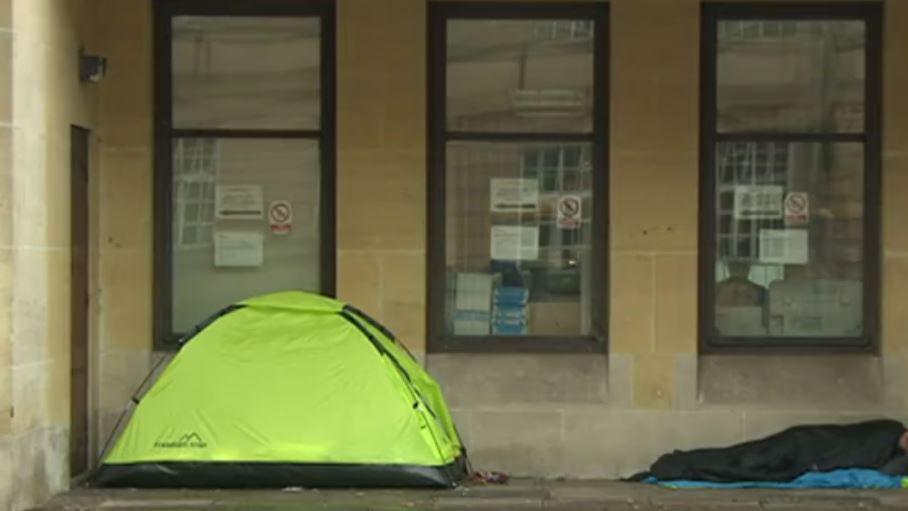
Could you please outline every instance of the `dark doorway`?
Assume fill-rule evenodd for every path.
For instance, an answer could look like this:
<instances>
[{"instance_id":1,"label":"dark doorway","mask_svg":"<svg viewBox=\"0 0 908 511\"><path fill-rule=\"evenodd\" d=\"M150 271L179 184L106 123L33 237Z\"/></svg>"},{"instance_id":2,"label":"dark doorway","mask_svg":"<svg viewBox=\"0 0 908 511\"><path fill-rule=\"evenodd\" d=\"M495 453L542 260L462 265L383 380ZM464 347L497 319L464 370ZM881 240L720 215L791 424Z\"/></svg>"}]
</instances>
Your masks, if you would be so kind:
<instances>
[{"instance_id":1,"label":"dark doorway","mask_svg":"<svg viewBox=\"0 0 908 511\"><path fill-rule=\"evenodd\" d=\"M88 130L73 126L71 130L71 389L70 462L71 476L76 477L86 472L89 467L88 444L88 396L89 338L88 326L89 306L89 154L90 134Z\"/></svg>"}]
</instances>

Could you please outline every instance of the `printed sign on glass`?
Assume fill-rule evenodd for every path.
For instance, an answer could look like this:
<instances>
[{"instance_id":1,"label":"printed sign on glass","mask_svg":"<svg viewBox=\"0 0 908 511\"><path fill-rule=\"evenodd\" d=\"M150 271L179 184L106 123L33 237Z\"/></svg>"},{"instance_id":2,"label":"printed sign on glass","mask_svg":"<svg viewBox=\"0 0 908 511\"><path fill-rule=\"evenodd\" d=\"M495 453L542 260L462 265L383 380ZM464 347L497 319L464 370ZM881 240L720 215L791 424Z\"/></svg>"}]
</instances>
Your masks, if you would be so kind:
<instances>
[{"instance_id":1,"label":"printed sign on glass","mask_svg":"<svg viewBox=\"0 0 908 511\"><path fill-rule=\"evenodd\" d=\"M807 229L761 229L759 237L759 258L762 263L777 264L789 264L800 265L807 264L809 260L809 235Z\"/></svg>"},{"instance_id":2,"label":"printed sign on glass","mask_svg":"<svg viewBox=\"0 0 908 511\"><path fill-rule=\"evenodd\" d=\"M557 203L556 220L558 229L575 229L580 228L582 216L582 197L575 195L566 195L559 198Z\"/></svg>"},{"instance_id":3,"label":"printed sign on glass","mask_svg":"<svg viewBox=\"0 0 908 511\"><path fill-rule=\"evenodd\" d=\"M214 238L214 247L215 253L214 262L216 267L260 267L263 263L263 236L261 232L243 231L216 231Z\"/></svg>"},{"instance_id":4,"label":"printed sign on glass","mask_svg":"<svg viewBox=\"0 0 908 511\"><path fill-rule=\"evenodd\" d=\"M492 212L531 211L536 211L538 207L539 193L539 180L504 178L492 178L490 182L490 207Z\"/></svg>"},{"instance_id":5,"label":"printed sign on glass","mask_svg":"<svg viewBox=\"0 0 908 511\"><path fill-rule=\"evenodd\" d=\"M539 255L539 226L491 226L491 245L490 250L492 259L504 261L527 260L537 260Z\"/></svg>"},{"instance_id":6,"label":"printed sign on glass","mask_svg":"<svg viewBox=\"0 0 908 511\"><path fill-rule=\"evenodd\" d=\"M734 219L741 220L781 219L783 215L783 187L774 185L746 185L734 187Z\"/></svg>"},{"instance_id":7,"label":"printed sign on glass","mask_svg":"<svg viewBox=\"0 0 908 511\"><path fill-rule=\"evenodd\" d=\"M805 192L791 192L786 195L784 203L785 221L786 226L801 226L809 223L809 195Z\"/></svg>"},{"instance_id":8,"label":"printed sign on glass","mask_svg":"<svg viewBox=\"0 0 908 511\"><path fill-rule=\"evenodd\" d=\"M216 185L216 218L221 220L236 219L261 219L264 214L264 207L262 187L258 185Z\"/></svg>"},{"instance_id":9,"label":"printed sign on glass","mask_svg":"<svg viewBox=\"0 0 908 511\"><path fill-rule=\"evenodd\" d=\"M291 203L285 200L272 201L268 209L268 216L270 229L273 234L282 235L288 234L292 229L293 215Z\"/></svg>"}]
</instances>

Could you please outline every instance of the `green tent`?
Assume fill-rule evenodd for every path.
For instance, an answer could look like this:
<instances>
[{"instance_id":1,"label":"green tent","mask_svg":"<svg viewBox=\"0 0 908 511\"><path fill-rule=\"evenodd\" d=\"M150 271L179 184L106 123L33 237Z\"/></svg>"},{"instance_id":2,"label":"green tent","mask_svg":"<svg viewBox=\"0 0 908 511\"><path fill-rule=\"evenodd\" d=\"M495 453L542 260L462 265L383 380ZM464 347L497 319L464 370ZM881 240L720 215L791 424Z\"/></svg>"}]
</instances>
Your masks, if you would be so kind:
<instances>
[{"instance_id":1,"label":"green tent","mask_svg":"<svg viewBox=\"0 0 908 511\"><path fill-rule=\"evenodd\" d=\"M386 329L357 309L326 297L299 292L283 292L249 299L224 309L185 336L180 350L147 393L138 400L133 413L93 478L99 486L167 487L451 487L465 474L466 455L445 402L437 384Z\"/></svg>"}]
</instances>

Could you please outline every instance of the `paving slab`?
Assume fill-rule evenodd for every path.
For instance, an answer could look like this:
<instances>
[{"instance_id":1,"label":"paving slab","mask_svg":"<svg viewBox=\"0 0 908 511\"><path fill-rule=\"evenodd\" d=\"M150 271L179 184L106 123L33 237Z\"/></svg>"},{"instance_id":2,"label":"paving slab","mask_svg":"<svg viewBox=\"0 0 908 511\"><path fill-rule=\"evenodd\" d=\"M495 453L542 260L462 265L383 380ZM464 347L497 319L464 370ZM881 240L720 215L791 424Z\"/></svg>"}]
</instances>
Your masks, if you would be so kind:
<instances>
[{"instance_id":1,"label":"paving slab","mask_svg":"<svg viewBox=\"0 0 908 511\"><path fill-rule=\"evenodd\" d=\"M598 480L580 481L555 481L516 479L505 485L469 485L451 490L322 490L298 488L281 490L137 490L80 488L56 496L38 509L42 511L501 511L819 511L908 511L908 490L706 490L698 489L672 490L649 485Z\"/></svg>"}]
</instances>

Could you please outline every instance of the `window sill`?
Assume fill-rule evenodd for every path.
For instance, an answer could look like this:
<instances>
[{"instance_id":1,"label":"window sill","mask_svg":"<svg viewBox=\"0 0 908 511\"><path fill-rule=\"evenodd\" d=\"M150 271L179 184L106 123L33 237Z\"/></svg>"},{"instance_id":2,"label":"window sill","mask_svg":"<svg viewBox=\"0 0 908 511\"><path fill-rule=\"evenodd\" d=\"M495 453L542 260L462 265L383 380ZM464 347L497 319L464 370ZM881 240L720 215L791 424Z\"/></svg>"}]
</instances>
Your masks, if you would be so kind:
<instances>
[{"instance_id":1,"label":"window sill","mask_svg":"<svg viewBox=\"0 0 908 511\"><path fill-rule=\"evenodd\" d=\"M706 355L717 354L766 355L859 354L864 355L877 353L877 344L870 337L858 337L833 339L811 338L772 338L774 339L725 337L721 338L702 339L700 345L700 354Z\"/></svg>"},{"instance_id":2,"label":"window sill","mask_svg":"<svg viewBox=\"0 0 908 511\"><path fill-rule=\"evenodd\" d=\"M511 337L477 336L459 336L455 337L445 337L432 340L429 346L430 353L602 353L606 352L606 344L603 339L595 337L569 337L547 336Z\"/></svg>"}]
</instances>

